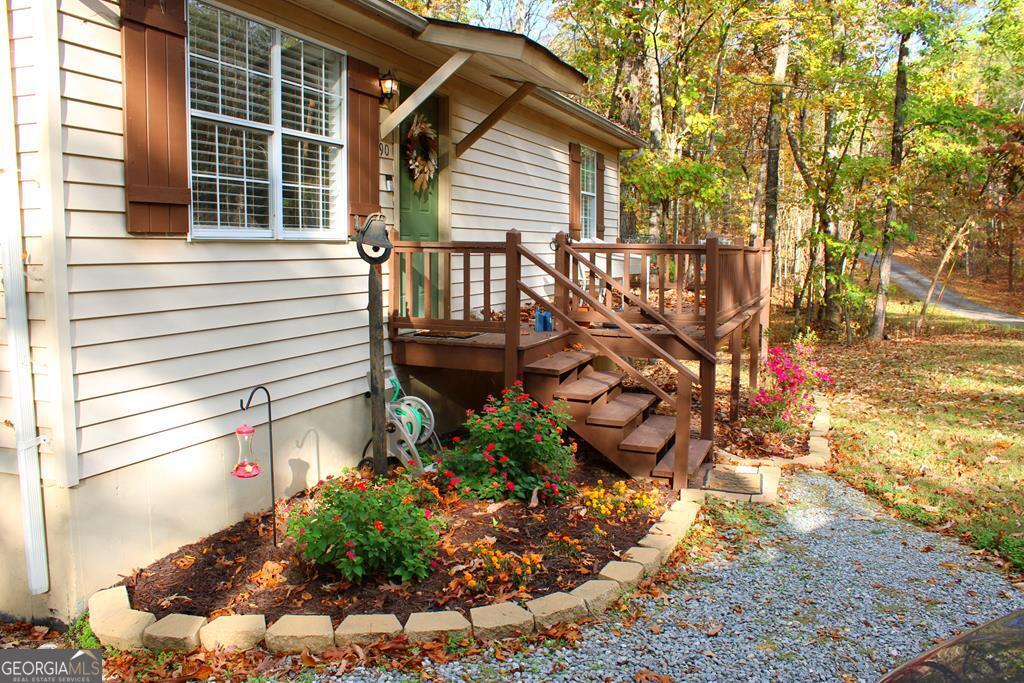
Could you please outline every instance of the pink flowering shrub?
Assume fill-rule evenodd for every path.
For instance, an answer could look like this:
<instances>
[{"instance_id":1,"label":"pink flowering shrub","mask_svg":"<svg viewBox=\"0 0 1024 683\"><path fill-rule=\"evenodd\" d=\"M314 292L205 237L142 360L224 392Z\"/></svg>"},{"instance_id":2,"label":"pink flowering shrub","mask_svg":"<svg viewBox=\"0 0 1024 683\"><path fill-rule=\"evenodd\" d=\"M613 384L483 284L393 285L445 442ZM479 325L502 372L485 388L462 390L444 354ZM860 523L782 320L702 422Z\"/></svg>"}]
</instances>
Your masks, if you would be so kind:
<instances>
[{"instance_id":1,"label":"pink flowering shrub","mask_svg":"<svg viewBox=\"0 0 1024 683\"><path fill-rule=\"evenodd\" d=\"M751 399L751 403L758 418L765 420L772 431L783 431L789 427L806 421L814 411L810 393L817 386L833 382L826 369L819 367L813 358L813 346L805 341L796 340L789 349L778 346L770 347L763 365L762 376L766 378L764 384Z\"/></svg>"},{"instance_id":2,"label":"pink flowering shrub","mask_svg":"<svg viewBox=\"0 0 1024 683\"><path fill-rule=\"evenodd\" d=\"M512 499L529 500L537 489L539 499L551 502L560 501L574 491L565 479L574 464L575 444L566 443L563 436L571 417L557 405L549 404L543 405L523 391L521 383L517 382L510 388L503 389L499 397L490 396L480 412L467 411L464 427L468 434L465 438L455 437L452 448L444 451L439 460L437 487L442 492L450 491L482 499Z\"/></svg>"}]
</instances>

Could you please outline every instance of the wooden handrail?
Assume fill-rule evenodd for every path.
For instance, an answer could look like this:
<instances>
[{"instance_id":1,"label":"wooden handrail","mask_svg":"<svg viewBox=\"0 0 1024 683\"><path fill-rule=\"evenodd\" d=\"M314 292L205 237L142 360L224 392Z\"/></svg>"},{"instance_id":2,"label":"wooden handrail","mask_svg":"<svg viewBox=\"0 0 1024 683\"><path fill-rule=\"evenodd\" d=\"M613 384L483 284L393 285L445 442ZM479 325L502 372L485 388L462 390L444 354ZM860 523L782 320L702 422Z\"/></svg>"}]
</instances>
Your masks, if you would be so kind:
<instances>
[{"instance_id":1,"label":"wooden handrail","mask_svg":"<svg viewBox=\"0 0 1024 683\"><path fill-rule=\"evenodd\" d=\"M536 266L555 279L556 283L567 288L600 313L616 324L631 337L651 352L652 356L657 357L663 360L678 372L686 373L692 380L699 381L698 376L682 364L678 360L639 331L614 311L607 307L570 279L550 266L525 247L519 246L519 253ZM588 335L592 340L594 336Z\"/></svg>"},{"instance_id":2,"label":"wooden handrail","mask_svg":"<svg viewBox=\"0 0 1024 683\"><path fill-rule=\"evenodd\" d=\"M706 360L714 362L715 356L694 339L683 332L663 315L643 300L643 298L624 288L607 273L599 268L582 254L566 243L561 246L580 263L586 267L615 291L634 302L643 313L665 327L671 333L685 346L693 352Z\"/></svg>"},{"instance_id":3,"label":"wooden handrail","mask_svg":"<svg viewBox=\"0 0 1024 683\"><path fill-rule=\"evenodd\" d=\"M586 337L608 357L632 377L645 385L648 389L662 400L670 404L676 403L672 397L651 380L638 371L627 361L616 353L602 341L590 334L568 315L523 282L519 280L518 289L535 301L537 305L548 309L561 321L577 334Z\"/></svg>"}]
</instances>

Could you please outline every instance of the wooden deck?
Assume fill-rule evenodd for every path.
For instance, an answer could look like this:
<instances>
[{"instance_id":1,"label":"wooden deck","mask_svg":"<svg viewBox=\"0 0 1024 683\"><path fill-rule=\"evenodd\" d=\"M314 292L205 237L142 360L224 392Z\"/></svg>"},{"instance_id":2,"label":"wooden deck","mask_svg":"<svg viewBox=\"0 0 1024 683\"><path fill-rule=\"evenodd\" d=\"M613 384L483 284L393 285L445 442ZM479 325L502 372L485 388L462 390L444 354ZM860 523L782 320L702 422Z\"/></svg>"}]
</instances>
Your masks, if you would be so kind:
<instances>
[{"instance_id":1,"label":"wooden deck","mask_svg":"<svg viewBox=\"0 0 1024 683\"><path fill-rule=\"evenodd\" d=\"M444 242L424 243L396 242L390 273L389 329L394 363L406 366L500 373L505 386L529 376L544 391L576 403L573 428L634 476L668 476L677 487L711 453L714 434L714 388L720 347L727 346L731 357L731 418L738 416L742 348L745 342L750 350L748 382L756 387L757 371L767 343L764 333L769 321L771 245L737 246L720 244L714 236L702 244L572 244L563 232L552 243L553 251L526 248L518 231L509 231L505 243ZM630 358L660 359L677 373L677 390L669 393L635 370ZM614 387L627 375L649 391L651 402L638 409ZM689 425L693 384L700 386L700 435L691 439ZM640 420L657 398L676 407L676 418ZM539 332L523 319L535 320L538 310L550 312L555 330ZM595 356L603 356L619 368L617 373L605 373L589 366ZM656 464L633 456L656 451ZM699 373L681 362L698 361ZM563 372L556 366L567 363L577 369ZM688 454L676 461L675 451Z\"/></svg>"}]
</instances>

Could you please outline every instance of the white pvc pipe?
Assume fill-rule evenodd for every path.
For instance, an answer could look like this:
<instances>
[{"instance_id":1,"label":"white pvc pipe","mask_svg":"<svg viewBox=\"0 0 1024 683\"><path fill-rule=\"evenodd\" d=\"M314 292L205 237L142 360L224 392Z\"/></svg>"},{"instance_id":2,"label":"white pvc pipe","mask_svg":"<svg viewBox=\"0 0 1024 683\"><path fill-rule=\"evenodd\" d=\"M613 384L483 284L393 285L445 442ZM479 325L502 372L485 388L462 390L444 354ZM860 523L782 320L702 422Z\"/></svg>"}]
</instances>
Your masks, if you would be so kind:
<instances>
[{"instance_id":1,"label":"white pvc pipe","mask_svg":"<svg viewBox=\"0 0 1024 683\"><path fill-rule=\"evenodd\" d=\"M0 142L0 205L4 211L0 218L2 240L3 276L9 364L14 391L13 418L15 427L21 510L29 588L33 596L49 591L49 579L41 476L30 348L25 268L16 144L12 70L7 0L0 0L0 16L3 20L4 29L0 33L0 131L6 131Z\"/></svg>"}]
</instances>

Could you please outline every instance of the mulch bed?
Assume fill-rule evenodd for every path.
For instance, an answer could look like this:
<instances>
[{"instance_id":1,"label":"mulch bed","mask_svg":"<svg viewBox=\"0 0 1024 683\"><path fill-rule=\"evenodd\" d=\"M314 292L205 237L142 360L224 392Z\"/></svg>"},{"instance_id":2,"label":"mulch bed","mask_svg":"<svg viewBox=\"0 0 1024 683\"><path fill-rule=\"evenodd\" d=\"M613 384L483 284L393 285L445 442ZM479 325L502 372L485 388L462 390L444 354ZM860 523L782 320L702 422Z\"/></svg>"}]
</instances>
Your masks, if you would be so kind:
<instances>
[{"instance_id":1,"label":"mulch bed","mask_svg":"<svg viewBox=\"0 0 1024 683\"><path fill-rule=\"evenodd\" d=\"M412 612L451 609L467 613L468 608L494 602L496 596L449 588L457 568L471 558L464 545L489 536L496 539L495 549L520 553L542 553L544 567L527 581L525 592L502 592L501 599L538 597L558 590L569 590L595 576L604 565L646 535L654 516L639 512L621 522L578 515L576 501L561 505L542 505L531 509L518 501L499 506L486 501L465 501L448 510L449 526L443 546L457 548L455 554L439 553L440 566L424 581L403 586L383 579L354 586L343 580L332 567L313 566L296 556L293 542L279 531L280 547L275 549L270 539L270 515L255 516L179 549L125 579L133 608L154 613L158 618L173 612L201 615L263 613L270 623L283 614L328 614L336 624L347 614L390 612L403 620ZM629 480L580 443L579 464L569 479L579 486L623 480L632 488L653 486ZM548 532L568 535L582 542L582 553L553 552ZM661 484L656 486L666 507L671 502L671 491ZM294 499L307 497L305 491ZM597 525L604 533L593 531Z\"/></svg>"}]
</instances>

